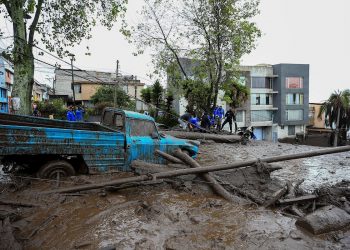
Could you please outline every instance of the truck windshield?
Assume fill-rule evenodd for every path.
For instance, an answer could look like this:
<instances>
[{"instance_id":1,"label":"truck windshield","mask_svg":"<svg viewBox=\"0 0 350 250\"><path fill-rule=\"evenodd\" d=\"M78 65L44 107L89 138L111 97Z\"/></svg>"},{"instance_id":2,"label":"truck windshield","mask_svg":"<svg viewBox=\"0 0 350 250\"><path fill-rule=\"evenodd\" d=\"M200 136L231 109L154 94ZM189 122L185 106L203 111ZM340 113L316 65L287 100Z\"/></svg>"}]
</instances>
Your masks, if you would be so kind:
<instances>
[{"instance_id":1,"label":"truck windshield","mask_svg":"<svg viewBox=\"0 0 350 250\"><path fill-rule=\"evenodd\" d=\"M135 119L131 119L130 122L130 136L151 136L153 132L154 133L158 133L157 132L154 122L150 121L141 120Z\"/></svg>"}]
</instances>

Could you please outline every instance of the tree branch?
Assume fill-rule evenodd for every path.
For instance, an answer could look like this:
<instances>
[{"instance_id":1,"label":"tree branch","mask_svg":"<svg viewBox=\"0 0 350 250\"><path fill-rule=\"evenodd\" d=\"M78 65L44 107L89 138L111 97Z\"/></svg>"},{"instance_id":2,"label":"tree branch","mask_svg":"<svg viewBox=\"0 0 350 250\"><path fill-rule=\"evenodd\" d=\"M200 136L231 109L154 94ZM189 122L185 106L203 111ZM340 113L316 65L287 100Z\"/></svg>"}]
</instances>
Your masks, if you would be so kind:
<instances>
[{"instance_id":1,"label":"tree branch","mask_svg":"<svg viewBox=\"0 0 350 250\"><path fill-rule=\"evenodd\" d=\"M150 5L151 4L147 3L151 11L153 16L154 16L156 22L162 34L165 44L168 48L173 54L174 55L177 62L179 66L181 71L187 80L188 80L188 77L181 63L177 53L173 47L168 43L167 36L164 31L162 25L161 27L160 21L154 10Z\"/></svg>"},{"instance_id":2,"label":"tree branch","mask_svg":"<svg viewBox=\"0 0 350 250\"><path fill-rule=\"evenodd\" d=\"M32 24L31 24L29 29L30 31L28 39L28 43L31 47L33 45L34 39L34 35L36 27L37 26L40 15L42 8L43 0L38 0L38 2L36 6L36 9L34 18Z\"/></svg>"}]
</instances>

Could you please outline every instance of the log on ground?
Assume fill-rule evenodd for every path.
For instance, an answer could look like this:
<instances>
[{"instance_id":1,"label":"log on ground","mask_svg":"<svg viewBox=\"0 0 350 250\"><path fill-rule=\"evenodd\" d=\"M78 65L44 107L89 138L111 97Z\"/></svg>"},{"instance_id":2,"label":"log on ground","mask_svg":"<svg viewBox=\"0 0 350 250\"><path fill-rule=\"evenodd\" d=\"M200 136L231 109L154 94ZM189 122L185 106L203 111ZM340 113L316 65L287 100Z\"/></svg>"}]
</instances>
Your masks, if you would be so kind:
<instances>
[{"instance_id":1,"label":"log on ground","mask_svg":"<svg viewBox=\"0 0 350 250\"><path fill-rule=\"evenodd\" d=\"M204 133L194 132L171 131L170 131L166 131L165 133L172 136L183 139L198 140L212 140L219 143L237 143L241 141L241 136L235 135L221 135Z\"/></svg>"},{"instance_id":2,"label":"log on ground","mask_svg":"<svg viewBox=\"0 0 350 250\"><path fill-rule=\"evenodd\" d=\"M337 207L331 205L319 209L312 213L296 221L296 225L297 225L307 230L316 235L333 231L339 230L346 227L350 225L350 215L345 211Z\"/></svg>"}]
</instances>

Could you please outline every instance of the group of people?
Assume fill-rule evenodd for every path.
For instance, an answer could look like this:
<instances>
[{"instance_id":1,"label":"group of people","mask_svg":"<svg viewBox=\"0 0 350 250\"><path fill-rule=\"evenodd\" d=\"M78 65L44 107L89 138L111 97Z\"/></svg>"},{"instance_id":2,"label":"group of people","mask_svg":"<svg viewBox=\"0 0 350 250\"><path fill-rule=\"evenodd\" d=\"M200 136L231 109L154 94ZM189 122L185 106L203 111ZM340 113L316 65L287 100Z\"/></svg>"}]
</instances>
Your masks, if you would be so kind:
<instances>
[{"instance_id":1,"label":"group of people","mask_svg":"<svg viewBox=\"0 0 350 250\"><path fill-rule=\"evenodd\" d=\"M235 110L231 108L225 113L224 109L220 106L216 106L214 110L212 116L206 112L202 115L200 119L194 114L186 113L180 117L179 122L182 128L186 129L187 127L191 131L195 129L199 130L203 132L209 131L212 127L219 131L223 129L223 127L229 122L230 133L232 133L232 122L235 126L235 134L237 131L236 114ZM222 123L223 118L224 122Z\"/></svg>"},{"instance_id":2,"label":"group of people","mask_svg":"<svg viewBox=\"0 0 350 250\"><path fill-rule=\"evenodd\" d=\"M80 106L77 107L73 106L69 106L68 109L66 116L68 121L84 121L84 109Z\"/></svg>"}]
</instances>

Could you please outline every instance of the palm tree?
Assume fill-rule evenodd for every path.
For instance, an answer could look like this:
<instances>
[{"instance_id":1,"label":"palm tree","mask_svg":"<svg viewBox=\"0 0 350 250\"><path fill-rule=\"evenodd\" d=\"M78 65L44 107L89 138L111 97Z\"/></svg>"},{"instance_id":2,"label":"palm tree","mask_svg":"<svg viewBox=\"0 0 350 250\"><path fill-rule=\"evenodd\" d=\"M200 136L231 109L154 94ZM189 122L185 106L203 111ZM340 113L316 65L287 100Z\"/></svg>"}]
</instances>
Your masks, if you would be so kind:
<instances>
[{"instance_id":1,"label":"palm tree","mask_svg":"<svg viewBox=\"0 0 350 250\"><path fill-rule=\"evenodd\" d=\"M322 104L320 111L317 118L321 118L323 113L325 113L326 120L326 124L332 127L333 123L336 125L334 142L333 141L333 146L336 147L338 143L338 137L339 129L342 128L348 129L350 126L350 90L339 91L339 90L331 94L327 101Z\"/></svg>"}]
</instances>

